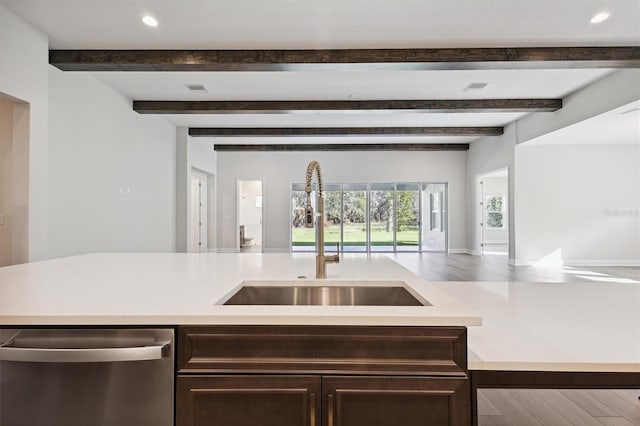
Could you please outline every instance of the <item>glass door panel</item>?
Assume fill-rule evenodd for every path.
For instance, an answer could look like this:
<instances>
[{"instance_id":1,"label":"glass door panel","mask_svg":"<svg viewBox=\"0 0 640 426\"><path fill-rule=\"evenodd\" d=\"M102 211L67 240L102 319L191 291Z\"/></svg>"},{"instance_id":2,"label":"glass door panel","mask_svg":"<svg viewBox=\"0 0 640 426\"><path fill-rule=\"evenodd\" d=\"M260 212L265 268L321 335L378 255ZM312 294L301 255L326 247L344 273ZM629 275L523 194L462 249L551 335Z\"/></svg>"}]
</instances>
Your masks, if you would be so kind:
<instances>
[{"instance_id":1,"label":"glass door panel","mask_svg":"<svg viewBox=\"0 0 640 426\"><path fill-rule=\"evenodd\" d=\"M341 184L323 184L324 196L324 232L325 252L336 252L337 246L342 240L342 215Z\"/></svg>"},{"instance_id":2,"label":"glass door panel","mask_svg":"<svg viewBox=\"0 0 640 426\"><path fill-rule=\"evenodd\" d=\"M304 184L292 184L291 189L291 252L315 252L315 228L306 228L304 219L306 203L306 193L304 190ZM315 190L312 194L312 204L315 210Z\"/></svg>"},{"instance_id":3,"label":"glass door panel","mask_svg":"<svg viewBox=\"0 0 640 426\"><path fill-rule=\"evenodd\" d=\"M352 183L350 184L343 184L343 196L342 200L343 210L343 250L349 252L363 252L367 250L367 184L362 184Z\"/></svg>"},{"instance_id":4,"label":"glass door panel","mask_svg":"<svg viewBox=\"0 0 640 426\"><path fill-rule=\"evenodd\" d=\"M369 228L370 238L370 251L375 252L393 252L395 245L395 219L394 214L395 184L391 183L370 183L369 200L369 216L370 224Z\"/></svg>"},{"instance_id":5,"label":"glass door panel","mask_svg":"<svg viewBox=\"0 0 640 426\"><path fill-rule=\"evenodd\" d=\"M397 183L396 188L396 251L419 251L420 245L420 233L419 229L420 207L419 198L420 200L420 185L417 183Z\"/></svg>"},{"instance_id":6,"label":"glass door panel","mask_svg":"<svg viewBox=\"0 0 640 426\"><path fill-rule=\"evenodd\" d=\"M430 251L447 252L447 183L422 183L422 251Z\"/></svg>"}]
</instances>

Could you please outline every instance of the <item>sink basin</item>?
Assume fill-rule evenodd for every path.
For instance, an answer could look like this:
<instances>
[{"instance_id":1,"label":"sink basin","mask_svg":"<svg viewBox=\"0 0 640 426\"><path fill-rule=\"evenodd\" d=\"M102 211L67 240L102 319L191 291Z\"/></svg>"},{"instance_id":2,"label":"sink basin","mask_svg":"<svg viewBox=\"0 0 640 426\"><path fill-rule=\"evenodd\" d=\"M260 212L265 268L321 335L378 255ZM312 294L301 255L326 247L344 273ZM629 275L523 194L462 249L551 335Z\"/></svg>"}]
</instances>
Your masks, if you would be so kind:
<instances>
[{"instance_id":1,"label":"sink basin","mask_svg":"<svg viewBox=\"0 0 640 426\"><path fill-rule=\"evenodd\" d=\"M428 301L410 292L401 281L384 282L332 282L320 281L313 285L304 285L299 281L279 282L275 281L261 282L251 282L245 281L240 289L227 300L223 305L327 305L350 306L422 306L431 305Z\"/></svg>"}]
</instances>

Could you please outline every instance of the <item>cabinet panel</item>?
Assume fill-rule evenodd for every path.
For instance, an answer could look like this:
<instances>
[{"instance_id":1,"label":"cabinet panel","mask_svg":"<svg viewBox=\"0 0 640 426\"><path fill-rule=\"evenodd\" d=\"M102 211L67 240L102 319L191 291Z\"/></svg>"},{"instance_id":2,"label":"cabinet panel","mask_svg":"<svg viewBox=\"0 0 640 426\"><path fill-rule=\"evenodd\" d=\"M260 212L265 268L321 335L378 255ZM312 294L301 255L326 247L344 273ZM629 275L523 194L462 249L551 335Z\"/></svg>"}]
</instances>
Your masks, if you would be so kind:
<instances>
[{"instance_id":1,"label":"cabinet panel","mask_svg":"<svg viewBox=\"0 0 640 426\"><path fill-rule=\"evenodd\" d=\"M462 378L402 377L323 377L323 426L460 426L469 424L468 382Z\"/></svg>"},{"instance_id":2,"label":"cabinet panel","mask_svg":"<svg viewBox=\"0 0 640 426\"><path fill-rule=\"evenodd\" d=\"M183 326L179 328L178 369L180 373L205 373L222 374L227 373L310 374L429 375L467 376L466 327L419 327L371 326Z\"/></svg>"},{"instance_id":3,"label":"cabinet panel","mask_svg":"<svg viewBox=\"0 0 640 426\"><path fill-rule=\"evenodd\" d=\"M176 402L177 426L257 426L320 426L320 414L321 382L320 377L299 376L178 376Z\"/></svg>"}]
</instances>

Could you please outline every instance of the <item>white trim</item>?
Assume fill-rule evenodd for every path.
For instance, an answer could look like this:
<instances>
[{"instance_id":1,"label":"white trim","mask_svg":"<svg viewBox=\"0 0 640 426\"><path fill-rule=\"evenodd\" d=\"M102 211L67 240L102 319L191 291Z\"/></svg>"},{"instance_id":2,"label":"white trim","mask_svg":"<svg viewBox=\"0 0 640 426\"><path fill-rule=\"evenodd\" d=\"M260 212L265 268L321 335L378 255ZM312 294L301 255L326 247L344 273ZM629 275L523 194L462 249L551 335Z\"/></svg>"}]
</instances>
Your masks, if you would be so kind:
<instances>
[{"instance_id":1,"label":"white trim","mask_svg":"<svg viewBox=\"0 0 640 426\"><path fill-rule=\"evenodd\" d=\"M290 253L290 250L289 250L285 248L263 248L263 253Z\"/></svg>"},{"instance_id":2,"label":"white trim","mask_svg":"<svg viewBox=\"0 0 640 426\"><path fill-rule=\"evenodd\" d=\"M236 249L234 248L217 248L219 249L215 249L217 253L236 253L240 252Z\"/></svg>"},{"instance_id":3,"label":"white trim","mask_svg":"<svg viewBox=\"0 0 640 426\"><path fill-rule=\"evenodd\" d=\"M640 266L640 260L590 260L586 260L567 260L549 267L578 266L605 267L609 266L616 267L629 266L633 267ZM535 266L540 261L529 260L509 259L509 264L515 266Z\"/></svg>"},{"instance_id":4,"label":"white trim","mask_svg":"<svg viewBox=\"0 0 640 426\"><path fill-rule=\"evenodd\" d=\"M474 251L465 248L463 249L450 249L449 248L448 253L455 254L465 254L474 255Z\"/></svg>"},{"instance_id":5,"label":"white trim","mask_svg":"<svg viewBox=\"0 0 640 426\"><path fill-rule=\"evenodd\" d=\"M640 266L640 260L617 260L568 260L563 262L564 266Z\"/></svg>"},{"instance_id":6,"label":"white trim","mask_svg":"<svg viewBox=\"0 0 640 426\"><path fill-rule=\"evenodd\" d=\"M508 244L508 240L486 240L485 239L484 244L501 244L506 245Z\"/></svg>"}]
</instances>

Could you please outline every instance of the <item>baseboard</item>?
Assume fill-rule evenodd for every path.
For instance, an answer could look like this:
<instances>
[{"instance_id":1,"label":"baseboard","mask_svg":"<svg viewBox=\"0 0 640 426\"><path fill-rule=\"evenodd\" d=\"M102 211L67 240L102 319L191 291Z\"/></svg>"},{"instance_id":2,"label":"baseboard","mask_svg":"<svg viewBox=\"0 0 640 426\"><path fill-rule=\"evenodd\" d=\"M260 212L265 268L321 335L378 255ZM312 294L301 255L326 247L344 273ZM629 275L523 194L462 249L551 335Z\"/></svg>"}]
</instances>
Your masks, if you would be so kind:
<instances>
[{"instance_id":1,"label":"baseboard","mask_svg":"<svg viewBox=\"0 0 640 426\"><path fill-rule=\"evenodd\" d=\"M563 263L564 266L620 266L624 267L625 266L629 267L640 266L640 260L568 260Z\"/></svg>"},{"instance_id":2,"label":"baseboard","mask_svg":"<svg viewBox=\"0 0 640 426\"><path fill-rule=\"evenodd\" d=\"M263 248L263 253L290 253L290 250L286 248Z\"/></svg>"},{"instance_id":3,"label":"baseboard","mask_svg":"<svg viewBox=\"0 0 640 426\"><path fill-rule=\"evenodd\" d=\"M509 264L516 266L537 266L560 267L565 267L563 266L572 267L574 266L579 267L640 267L640 260L568 260L550 265L539 265L539 261L513 259L509 259Z\"/></svg>"},{"instance_id":4,"label":"baseboard","mask_svg":"<svg viewBox=\"0 0 640 426\"><path fill-rule=\"evenodd\" d=\"M474 251L467 249L456 249L450 248L448 251L448 253L453 254L464 254L475 255Z\"/></svg>"},{"instance_id":5,"label":"baseboard","mask_svg":"<svg viewBox=\"0 0 640 426\"><path fill-rule=\"evenodd\" d=\"M236 253L240 252L236 249L234 248L219 248L215 250L217 251L215 252L220 253Z\"/></svg>"}]
</instances>

